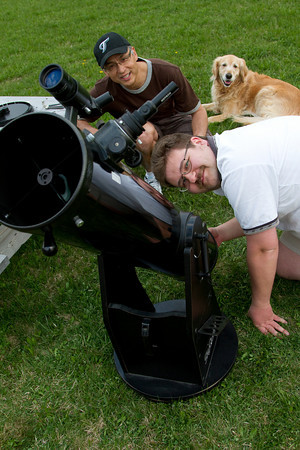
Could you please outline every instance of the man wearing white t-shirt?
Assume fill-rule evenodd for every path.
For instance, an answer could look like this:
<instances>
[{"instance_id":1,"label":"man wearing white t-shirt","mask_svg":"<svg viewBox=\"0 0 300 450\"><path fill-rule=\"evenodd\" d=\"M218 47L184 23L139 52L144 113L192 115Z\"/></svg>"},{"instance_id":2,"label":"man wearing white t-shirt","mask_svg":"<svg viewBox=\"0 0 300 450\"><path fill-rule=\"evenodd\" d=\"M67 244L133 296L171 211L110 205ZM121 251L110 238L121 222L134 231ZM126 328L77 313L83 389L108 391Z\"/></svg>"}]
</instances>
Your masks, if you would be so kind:
<instances>
[{"instance_id":1,"label":"man wearing white t-shirt","mask_svg":"<svg viewBox=\"0 0 300 450\"><path fill-rule=\"evenodd\" d=\"M154 150L152 158L152 167L157 179L164 185L184 188L193 193L202 193L219 189L228 199L234 211L235 218L217 227L210 229L218 245L225 241L246 235L247 243L247 260L252 290L252 301L248 314L257 328L264 334L270 333L275 335L279 332L289 334L280 324L287 322L273 313L270 300L275 274L289 279L300 280L300 116L288 116L265 120L249 126L223 132L212 137L208 136L207 140L197 136L190 136L179 133L161 138ZM284 231L278 243L276 228Z\"/></svg>"}]
</instances>

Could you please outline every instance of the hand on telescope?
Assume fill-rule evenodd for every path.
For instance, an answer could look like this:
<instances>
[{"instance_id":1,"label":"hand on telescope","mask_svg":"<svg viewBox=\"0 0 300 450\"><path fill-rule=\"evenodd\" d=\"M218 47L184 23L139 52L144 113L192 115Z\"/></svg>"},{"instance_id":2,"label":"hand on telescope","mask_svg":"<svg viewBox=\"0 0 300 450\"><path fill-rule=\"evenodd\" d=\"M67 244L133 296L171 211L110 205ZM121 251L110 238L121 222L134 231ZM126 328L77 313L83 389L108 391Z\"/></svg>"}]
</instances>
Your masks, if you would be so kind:
<instances>
[{"instance_id":1,"label":"hand on telescope","mask_svg":"<svg viewBox=\"0 0 300 450\"><path fill-rule=\"evenodd\" d=\"M234 218L222 224L217 227L209 228L209 230L215 239L218 246L220 246L222 242L231 240L240 237L244 235L243 231L239 224L239 223L236 218Z\"/></svg>"},{"instance_id":2,"label":"hand on telescope","mask_svg":"<svg viewBox=\"0 0 300 450\"><path fill-rule=\"evenodd\" d=\"M252 303L247 314L251 319L253 323L262 333L266 335L269 333L277 337L278 332L288 336L289 332L282 327L278 322L286 324L287 322L286 320L274 314L271 305L265 307L257 306Z\"/></svg>"},{"instance_id":3,"label":"hand on telescope","mask_svg":"<svg viewBox=\"0 0 300 450\"><path fill-rule=\"evenodd\" d=\"M208 237L209 242L214 243L214 241L215 239L215 241L218 246L219 247L223 241L222 241L219 233L217 227L215 228L208 228L208 230L211 234L212 236L209 235L209 239ZM212 239L214 238L214 240Z\"/></svg>"}]
</instances>

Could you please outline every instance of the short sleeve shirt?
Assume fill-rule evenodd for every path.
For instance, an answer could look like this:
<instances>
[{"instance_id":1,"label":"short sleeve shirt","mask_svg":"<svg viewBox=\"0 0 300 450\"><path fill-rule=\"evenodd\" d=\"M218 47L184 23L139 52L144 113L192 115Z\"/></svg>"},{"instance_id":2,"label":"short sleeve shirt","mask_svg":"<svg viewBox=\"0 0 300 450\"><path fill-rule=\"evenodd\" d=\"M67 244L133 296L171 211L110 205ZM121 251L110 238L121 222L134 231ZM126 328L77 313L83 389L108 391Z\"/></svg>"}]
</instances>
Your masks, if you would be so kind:
<instances>
[{"instance_id":1,"label":"short sleeve shirt","mask_svg":"<svg viewBox=\"0 0 300 450\"><path fill-rule=\"evenodd\" d=\"M221 187L225 195L228 199L234 211L235 216L246 234L252 234L276 226L283 230L300 231L300 116L289 116L270 119L251 125L224 132L215 136L218 149L217 164L222 178Z\"/></svg>"},{"instance_id":2,"label":"short sleeve shirt","mask_svg":"<svg viewBox=\"0 0 300 450\"><path fill-rule=\"evenodd\" d=\"M112 81L109 77L105 77L97 81L90 93L92 97L96 98L106 92L109 91L115 100L102 108L103 113L108 112L115 118L118 118L127 111L132 112L140 107L145 102L152 99L173 80L178 86L177 92L164 102L160 106L155 114L151 119L151 122L155 123L164 118L171 117L179 112L189 114L191 114L197 110L201 103L188 81L183 75L180 69L175 65L159 59L152 59L146 60L139 58L142 61L146 61L148 68L147 78L143 86L137 90L130 90L119 84Z\"/></svg>"}]
</instances>

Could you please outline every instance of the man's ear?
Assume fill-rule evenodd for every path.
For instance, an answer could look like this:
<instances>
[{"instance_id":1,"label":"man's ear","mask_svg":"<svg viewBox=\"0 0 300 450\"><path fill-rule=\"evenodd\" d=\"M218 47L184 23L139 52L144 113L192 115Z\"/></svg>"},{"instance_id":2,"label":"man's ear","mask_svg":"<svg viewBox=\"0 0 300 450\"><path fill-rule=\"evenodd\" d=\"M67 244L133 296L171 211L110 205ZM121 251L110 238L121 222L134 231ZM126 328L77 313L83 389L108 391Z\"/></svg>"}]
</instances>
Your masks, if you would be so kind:
<instances>
[{"instance_id":1,"label":"man's ear","mask_svg":"<svg viewBox=\"0 0 300 450\"><path fill-rule=\"evenodd\" d=\"M204 145L208 145L208 143L206 139L202 139L201 137L197 136L192 136L190 140L191 143L195 145L199 144Z\"/></svg>"},{"instance_id":2,"label":"man's ear","mask_svg":"<svg viewBox=\"0 0 300 450\"><path fill-rule=\"evenodd\" d=\"M136 61L138 60L138 56L136 51L134 47L131 47L131 51L132 53L135 57Z\"/></svg>"}]
</instances>

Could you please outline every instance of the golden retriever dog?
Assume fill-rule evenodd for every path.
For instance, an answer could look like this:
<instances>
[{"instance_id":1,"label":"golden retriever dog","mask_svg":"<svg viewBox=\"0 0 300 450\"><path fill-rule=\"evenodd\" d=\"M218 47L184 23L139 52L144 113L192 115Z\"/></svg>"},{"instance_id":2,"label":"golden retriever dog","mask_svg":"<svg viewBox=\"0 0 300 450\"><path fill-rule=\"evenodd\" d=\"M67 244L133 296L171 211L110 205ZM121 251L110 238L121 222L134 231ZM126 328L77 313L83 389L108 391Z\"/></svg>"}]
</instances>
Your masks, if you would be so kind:
<instances>
[{"instance_id":1,"label":"golden retriever dog","mask_svg":"<svg viewBox=\"0 0 300 450\"><path fill-rule=\"evenodd\" d=\"M213 63L211 80L213 81L211 91L212 99L212 103L204 104L204 108L208 111L212 111L220 114L208 117L209 123L216 122L221 122L228 118L232 120L246 125L267 118L285 115L300 115L300 90L294 86L286 82L249 70L246 65L245 60L234 55L225 55L216 58ZM242 117L244 116L255 116L253 117Z\"/></svg>"}]
</instances>

